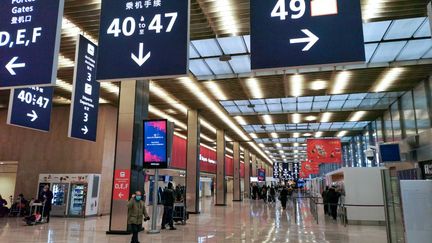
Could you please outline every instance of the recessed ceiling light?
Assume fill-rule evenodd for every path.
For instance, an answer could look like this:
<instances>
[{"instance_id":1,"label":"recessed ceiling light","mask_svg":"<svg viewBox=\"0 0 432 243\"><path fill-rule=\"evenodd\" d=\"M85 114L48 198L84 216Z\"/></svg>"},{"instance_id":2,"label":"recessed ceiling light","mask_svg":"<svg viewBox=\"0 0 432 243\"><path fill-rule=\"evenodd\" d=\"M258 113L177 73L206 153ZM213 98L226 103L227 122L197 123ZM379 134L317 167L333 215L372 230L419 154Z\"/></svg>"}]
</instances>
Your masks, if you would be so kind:
<instances>
[{"instance_id":1,"label":"recessed ceiling light","mask_svg":"<svg viewBox=\"0 0 432 243\"><path fill-rule=\"evenodd\" d=\"M281 143L276 143L276 147L282 147Z\"/></svg>"},{"instance_id":2,"label":"recessed ceiling light","mask_svg":"<svg viewBox=\"0 0 432 243\"><path fill-rule=\"evenodd\" d=\"M322 123L326 123L330 121L332 114L333 113L327 112L326 112L322 114L321 121Z\"/></svg>"},{"instance_id":3,"label":"recessed ceiling light","mask_svg":"<svg viewBox=\"0 0 432 243\"><path fill-rule=\"evenodd\" d=\"M210 93L212 93L217 100L228 100L227 96L225 94L222 90L217 83L218 82L212 81L208 81L210 82L205 82L203 83L207 88Z\"/></svg>"},{"instance_id":4,"label":"recessed ceiling light","mask_svg":"<svg viewBox=\"0 0 432 243\"><path fill-rule=\"evenodd\" d=\"M312 136L312 134L310 133L304 133L303 136L308 137Z\"/></svg>"},{"instance_id":5,"label":"recessed ceiling light","mask_svg":"<svg viewBox=\"0 0 432 243\"><path fill-rule=\"evenodd\" d=\"M292 115L292 122L296 124L301 122L301 115L297 113L293 114Z\"/></svg>"},{"instance_id":6,"label":"recessed ceiling light","mask_svg":"<svg viewBox=\"0 0 432 243\"><path fill-rule=\"evenodd\" d=\"M254 133L250 133L250 135L253 139L257 139L258 138L256 134Z\"/></svg>"},{"instance_id":7,"label":"recessed ceiling light","mask_svg":"<svg viewBox=\"0 0 432 243\"><path fill-rule=\"evenodd\" d=\"M299 146L299 142L298 144L297 142L293 144L295 146L293 147L298 147Z\"/></svg>"},{"instance_id":8,"label":"recessed ceiling light","mask_svg":"<svg viewBox=\"0 0 432 243\"><path fill-rule=\"evenodd\" d=\"M260 142L259 147L264 148L265 146L265 145L261 143Z\"/></svg>"},{"instance_id":9,"label":"recessed ceiling light","mask_svg":"<svg viewBox=\"0 0 432 243\"><path fill-rule=\"evenodd\" d=\"M296 74L291 76L290 83L291 95L295 97L298 97L302 95L303 93L303 85L304 79L302 75Z\"/></svg>"},{"instance_id":10,"label":"recessed ceiling light","mask_svg":"<svg viewBox=\"0 0 432 243\"><path fill-rule=\"evenodd\" d=\"M295 138L299 138L300 137L300 133L293 133L293 137Z\"/></svg>"},{"instance_id":11,"label":"recessed ceiling light","mask_svg":"<svg viewBox=\"0 0 432 243\"><path fill-rule=\"evenodd\" d=\"M247 125L247 124L245 120L242 116L236 116L234 117L237 122L241 125Z\"/></svg>"},{"instance_id":12,"label":"recessed ceiling light","mask_svg":"<svg viewBox=\"0 0 432 243\"><path fill-rule=\"evenodd\" d=\"M326 89L328 85L327 82L328 81L321 80L317 80L310 83L310 89L315 90L321 90Z\"/></svg>"},{"instance_id":13,"label":"recessed ceiling light","mask_svg":"<svg viewBox=\"0 0 432 243\"><path fill-rule=\"evenodd\" d=\"M246 85L247 85L250 92L252 96L252 98L259 99L263 98L264 96L262 91L260 85L259 81L255 78L250 78L246 80Z\"/></svg>"},{"instance_id":14,"label":"recessed ceiling light","mask_svg":"<svg viewBox=\"0 0 432 243\"><path fill-rule=\"evenodd\" d=\"M344 92L349 82L352 75L351 72L347 71L342 71L337 74L335 82L333 85L332 94L340 94Z\"/></svg>"},{"instance_id":15,"label":"recessed ceiling light","mask_svg":"<svg viewBox=\"0 0 432 243\"><path fill-rule=\"evenodd\" d=\"M324 132L319 131L321 132L316 132L315 135L316 138L322 137L323 133Z\"/></svg>"},{"instance_id":16,"label":"recessed ceiling light","mask_svg":"<svg viewBox=\"0 0 432 243\"><path fill-rule=\"evenodd\" d=\"M317 120L317 117L315 116L311 116L313 115L305 117L305 120L309 121L313 121Z\"/></svg>"},{"instance_id":17,"label":"recessed ceiling light","mask_svg":"<svg viewBox=\"0 0 432 243\"><path fill-rule=\"evenodd\" d=\"M404 71L404 69L402 68L396 67L398 68L393 68L387 71L383 78L379 81L378 86L377 84L373 92L380 92L387 91L387 90L399 77Z\"/></svg>"},{"instance_id":18,"label":"recessed ceiling light","mask_svg":"<svg viewBox=\"0 0 432 243\"><path fill-rule=\"evenodd\" d=\"M166 109L165 112L169 114L177 114L177 112L175 110L171 109Z\"/></svg>"},{"instance_id":19,"label":"recessed ceiling light","mask_svg":"<svg viewBox=\"0 0 432 243\"><path fill-rule=\"evenodd\" d=\"M271 135L272 138L278 138L278 134L274 132L272 132Z\"/></svg>"},{"instance_id":20,"label":"recessed ceiling light","mask_svg":"<svg viewBox=\"0 0 432 243\"><path fill-rule=\"evenodd\" d=\"M347 131L340 131L337 135L337 137L344 137L347 133Z\"/></svg>"},{"instance_id":21,"label":"recessed ceiling light","mask_svg":"<svg viewBox=\"0 0 432 243\"><path fill-rule=\"evenodd\" d=\"M264 121L265 124L273 124L273 121L271 116L269 115L263 115L262 117Z\"/></svg>"},{"instance_id":22,"label":"recessed ceiling light","mask_svg":"<svg viewBox=\"0 0 432 243\"><path fill-rule=\"evenodd\" d=\"M349 120L349 121L353 122L357 122L358 121L364 116L366 112L364 111L358 111L354 113Z\"/></svg>"}]
</instances>

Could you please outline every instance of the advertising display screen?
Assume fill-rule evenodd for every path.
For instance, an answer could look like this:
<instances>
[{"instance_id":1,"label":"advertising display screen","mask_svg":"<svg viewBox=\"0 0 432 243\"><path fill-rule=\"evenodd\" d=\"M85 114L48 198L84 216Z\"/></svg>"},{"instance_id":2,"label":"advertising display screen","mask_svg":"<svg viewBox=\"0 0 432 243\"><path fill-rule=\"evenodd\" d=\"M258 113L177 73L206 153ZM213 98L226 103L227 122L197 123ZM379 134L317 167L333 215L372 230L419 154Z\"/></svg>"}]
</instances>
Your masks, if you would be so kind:
<instances>
[{"instance_id":1,"label":"advertising display screen","mask_svg":"<svg viewBox=\"0 0 432 243\"><path fill-rule=\"evenodd\" d=\"M144 143L143 141L144 148L144 153L143 168L168 168L167 143L167 120L144 120Z\"/></svg>"},{"instance_id":2,"label":"advertising display screen","mask_svg":"<svg viewBox=\"0 0 432 243\"><path fill-rule=\"evenodd\" d=\"M258 169L258 181L265 181L266 175L265 169Z\"/></svg>"},{"instance_id":3,"label":"advertising display screen","mask_svg":"<svg viewBox=\"0 0 432 243\"><path fill-rule=\"evenodd\" d=\"M307 155L308 161L315 163L342 163L341 143L340 139L336 138L332 139L307 139Z\"/></svg>"},{"instance_id":4,"label":"advertising display screen","mask_svg":"<svg viewBox=\"0 0 432 243\"><path fill-rule=\"evenodd\" d=\"M379 147L379 149L381 157L382 162L397 162L401 161L400 151L399 144L381 144Z\"/></svg>"}]
</instances>

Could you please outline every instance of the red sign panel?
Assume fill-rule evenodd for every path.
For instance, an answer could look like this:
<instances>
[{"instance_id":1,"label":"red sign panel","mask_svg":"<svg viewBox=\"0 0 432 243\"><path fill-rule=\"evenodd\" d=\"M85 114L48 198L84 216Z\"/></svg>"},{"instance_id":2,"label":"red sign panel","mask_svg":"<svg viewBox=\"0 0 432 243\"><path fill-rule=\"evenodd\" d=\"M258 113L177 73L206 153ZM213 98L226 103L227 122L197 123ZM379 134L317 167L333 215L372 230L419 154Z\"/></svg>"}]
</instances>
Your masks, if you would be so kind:
<instances>
[{"instance_id":1,"label":"red sign panel","mask_svg":"<svg viewBox=\"0 0 432 243\"><path fill-rule=\"evenodd\" d=\"M127 201L129 196L130 184L130 170L115 170L114 183L113 196L113 200L122 200Z\"/></svg>"},{"instance_id":2,"label":"red sign panel","mask_svg":"<svg viewBox=\"0 0 432 243\"><path fill-rule=\"evenodd\" d=\"M318 163L315 163L303 161L301 166L300 177L304 178L309 177L309 175L315 174L319 174L319 167Z\"/></svg>"},{"instance_id":3,"label":"red sign panel","mask_svg":"<svg viewBox=\"0 0 432 243\"><path fill-rule=\"evenodd\" d=\"M340 139L307 139L307 153L308 161L315 163L342 163L341 147L341 143Z\"/></svg>"}]
</instances>

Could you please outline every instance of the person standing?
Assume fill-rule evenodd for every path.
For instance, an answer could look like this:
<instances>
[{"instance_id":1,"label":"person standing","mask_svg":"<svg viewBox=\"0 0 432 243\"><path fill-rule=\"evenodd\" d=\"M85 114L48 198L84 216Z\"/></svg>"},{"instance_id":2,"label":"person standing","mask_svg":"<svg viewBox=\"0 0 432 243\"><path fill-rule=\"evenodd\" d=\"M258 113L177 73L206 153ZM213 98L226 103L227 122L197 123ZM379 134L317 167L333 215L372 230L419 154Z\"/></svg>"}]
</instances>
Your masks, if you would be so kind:
<instances>
[{"instance_id":1,"label":"person standing","mask_svg":"<svg viewBox=\"0 0 432 243\"><path fill-rule=\"evenodd\" d=\"M329 215L329 210L328 199L327 195L328 195L329 188L327 185L324 191L323 189L323 192L321 194L323 201L324 211L324 215Z\"/></svg>"},{"instance_id":2,"label":"person standing","mask_svg":"<svg viewBox=\"0 0 432 243\"><path fill-rule=\"evenodd\" d=\"M175 198L175 195L173 189L173 185L170 181L168 184L168 188L164 190L163 194L164 202L163 200L164 209L162 221L161 229L166 229L166 224L169 224L170 228L170 230L176 230L176 229L173 224L173 210Z\"/></svg>"},{"instance_id":3,"label":"person standing","mask_svg":"<svg viewBox=\"0 0 432 243\"><path fill-rule=\"evenodd\" d=\"M340 194L340 193L336 191L336 187L334 186L332 186L327 193L328 203L330 206L330 212L334 220L338 219L337 218L337 211Z\"/></svg>"},{"instance_id":4,"label":"person standing","mask_svg":"<svg viewBox=\"0 0 432 243\"><path fill-rule=\"evenodd\" d=\"M138 237L138 233L141 229L143 220L146 221L150 219L150 218L147 213L146 207L145 206L145 202L141 199L143 199L142 194L140 191L136 191L132 196L127 205L128 209L128 213L127 222L130 226L130 228L132 232L132 236L131 243L139 243Z\"/></svg>"},{"instance_id":5,"label":"person standing","mask_svg":"<svg viewBox=\"0 0 432 243\"><path fill-rule=\"evenodd\" d=\"M286 208L288 193L288 191L286 187L283 187L280 193L279 199L281 202L282 209L285 210Z\"/></svg>"},{"instance_id":6,"label":"person standing","mask_svg":"<svg viewBox=\"0 0 432 243\"><path fill-rule=\"evenodd\" d=\"M50 191L49 185L45 185L42 192L40 196L40 201L42 201L44 205L43 212L43 217L45 217L47 223L49 223L50 219L50 212L52 207L52 203L53 195L52 191Z\"/></svg>"}]
</instances>

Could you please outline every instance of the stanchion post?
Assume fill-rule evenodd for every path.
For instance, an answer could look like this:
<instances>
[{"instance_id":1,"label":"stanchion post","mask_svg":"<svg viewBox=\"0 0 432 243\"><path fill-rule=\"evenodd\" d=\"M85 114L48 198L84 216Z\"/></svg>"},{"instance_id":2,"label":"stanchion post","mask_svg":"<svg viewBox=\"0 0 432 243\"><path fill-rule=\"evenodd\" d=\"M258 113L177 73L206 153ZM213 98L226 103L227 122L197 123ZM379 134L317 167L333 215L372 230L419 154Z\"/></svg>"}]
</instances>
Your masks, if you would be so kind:
<instances>
[{"instance_id":1,"label":"stanchion post","mask_svg":"<svg viewBox=\"0 0 432 243\"><path fill-rule=\"evenodd\" d=\"M159 170L157 169L155 169L154 179L153 194L153 203L152 201L153 206L151 222L151 227L149 231L147 232L150 234L156 234L160 233L160 228L159 230L156 226L157 222L158 208L158 188L159 174Z\"/></svg>"}]
</instances>

